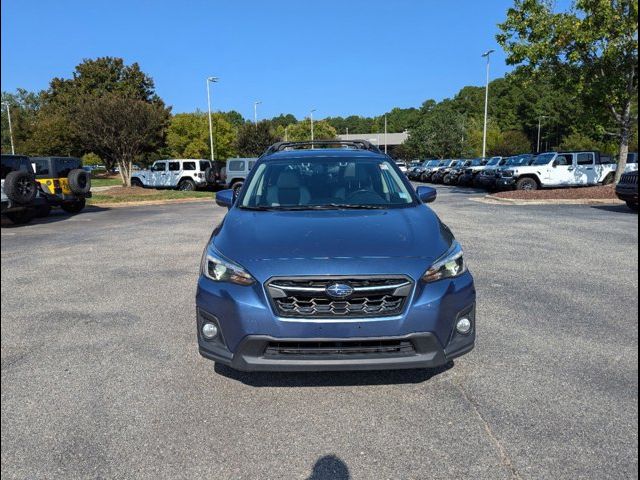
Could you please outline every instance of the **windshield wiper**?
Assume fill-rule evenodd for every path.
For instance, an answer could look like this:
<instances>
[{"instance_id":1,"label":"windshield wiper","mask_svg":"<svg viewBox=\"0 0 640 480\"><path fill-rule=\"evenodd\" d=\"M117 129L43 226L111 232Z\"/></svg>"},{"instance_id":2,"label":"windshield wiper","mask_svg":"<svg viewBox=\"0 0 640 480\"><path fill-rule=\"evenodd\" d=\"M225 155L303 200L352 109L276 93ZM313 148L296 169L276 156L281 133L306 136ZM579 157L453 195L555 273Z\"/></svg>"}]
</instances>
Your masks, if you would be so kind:
<instances>
[{"instance_id":1,"label":"windshield wiper","mask_svg":"<svg viewBox=\"0 0 640 480\"><path fill-rule=\"evenodd\" d=\"M263 206L239 206L238 208L246 210L257 211L271 211L275 209L273 207Z\"/></svg>"}]
</instances>

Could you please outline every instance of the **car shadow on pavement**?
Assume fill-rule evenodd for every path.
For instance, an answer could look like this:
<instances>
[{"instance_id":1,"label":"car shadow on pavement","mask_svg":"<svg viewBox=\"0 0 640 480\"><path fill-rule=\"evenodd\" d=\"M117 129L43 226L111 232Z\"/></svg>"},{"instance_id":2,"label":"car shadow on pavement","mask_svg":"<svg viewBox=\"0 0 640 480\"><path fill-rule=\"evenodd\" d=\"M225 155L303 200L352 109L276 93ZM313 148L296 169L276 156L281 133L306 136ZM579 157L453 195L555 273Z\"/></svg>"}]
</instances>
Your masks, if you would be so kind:
<instances>
[{"instance_id":1,"label":"car shadow on pavement","mask_svg":"<svg viewBox=\"0 0 640 480\"><path fill-rule=\"evenodd\" d=\"M305 480L349 480L351 477L348 467L345 462L335 455L325 455L316 461L310 476Z\"/></svg>"},{"instance_id":2,"label":"car shadow on pavement","mask_svg":"<svg viewBox=\"0 0 640 480\"><path fill-rule=\"evenodd\" d=\"M617 213L630 214L636 215L639 213L633 210L626 205L601 205L597 206L592 206L592 208L605 211Z\"/></svg>"},{"instance_id":3,"label":"car shadow on pavement","mask_svg":"<svg viewBox=\"0 0 640 480\"><path fill-rule=\"evenodd\" d=\"M242 372L218 363L214 367L214 371L218 374L230 379L238 381L248 386L259 387L330 387L356 386L402 384L415 384L424 382L451 369L455 365L452 361L438 368L426 369L388 370L372 371L294 372Z\"/></svg>"},{"instance_id":4,"label":"car shadow on pavement","mask_svg":"<svg viewBox=\"0 0 640 480\"><path fill-rule=\"evenodd\" d=\"M50 214L44 217L36 217L27 223L21 224L15 224L3 216L1 222L2 228L14 228L27 227L35 225L41 225L54 223L67 220L76 217L80 217L85 213L102 212L110 210L109 208L94 206L88 206L80 213L74 214L70 214L58 208L54 209Z\"/></svg>"}]
</instances>

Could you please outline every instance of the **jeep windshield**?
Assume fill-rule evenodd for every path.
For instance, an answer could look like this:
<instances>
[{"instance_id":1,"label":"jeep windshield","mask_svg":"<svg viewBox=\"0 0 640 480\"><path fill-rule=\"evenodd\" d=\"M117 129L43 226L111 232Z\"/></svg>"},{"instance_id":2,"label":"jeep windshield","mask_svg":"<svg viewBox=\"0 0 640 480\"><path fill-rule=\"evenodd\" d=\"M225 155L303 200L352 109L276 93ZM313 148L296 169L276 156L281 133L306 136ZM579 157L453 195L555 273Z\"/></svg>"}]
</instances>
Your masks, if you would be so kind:
<instances>
[{"instance_id":1,"label":"jeep windshield","mask_svg":"<svg viewBox=\"0 0 640 480\"><path fill-rule=\"evenodd\" d=\"M501 158L499 157L493 157L488 161L487 166L495 166L499 164L501 160Z\"/></svg>"},{"instance_id":2,"label":"jeep windshield","mask_svg":"<svg viewBox=\"0 0 640 480\"><path fill-rule=\"evenodd\" d=\"M436 160L432 160L425 162L423 165L423 167L433 167L438 166L440 165L440 161Z\"/></svg>"},{"instance_id":3,"label":"jeep windshield","mask_svg":"<svg viewBox=\"0 0 640 480\"><path fill-rule=\"evenodd\" d=\"M238 202L240 209L259 210L299 210L387 208L408 206L416 203L412 195L390 162L383 159L354 159L324 158L311 161L305 161L298 159L271 161L260 164L252 175L248 185Z\"/></svg>"},{"instance_id":4,"label":"jeep windshield","mask_svg":"<svg viewBox=\"0 0 640 480\"><path fill-rule=\"evenodd\" d=\"M544 154L538 155L532 164L537 166L546 165L554 158L556 154L554 153L546 153Z\"/></svg>"}]
</instances>

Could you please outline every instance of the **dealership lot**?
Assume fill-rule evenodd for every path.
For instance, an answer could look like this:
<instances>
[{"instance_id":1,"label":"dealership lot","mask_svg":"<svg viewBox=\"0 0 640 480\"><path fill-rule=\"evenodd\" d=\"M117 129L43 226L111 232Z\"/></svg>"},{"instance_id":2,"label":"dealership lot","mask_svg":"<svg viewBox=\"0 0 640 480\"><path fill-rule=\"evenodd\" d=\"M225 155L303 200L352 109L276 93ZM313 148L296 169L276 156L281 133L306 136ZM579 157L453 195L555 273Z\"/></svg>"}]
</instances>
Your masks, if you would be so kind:
<instances>
[{"instance_id":1,"label":"dealership lot","mask_svg":"<svg viewBox=\"0 0 640 480\"><path fill-rule=\"evenodd\" d=\"M149 478L153 477L200 478L623 478L637 476L638 316L638 217L624 206L507 206L482 204L471 200L482 195L475 190L442 187L433 206L464 246L478 287L478 347L445 371L420 371L277 374L244 374L218 367L198 355L195 334L194 294L200 255L213 227L225 213L211 202L105 209L92 208L74 218L59 213L25 226L2 228L2 474L14 478Z\"/></svg>"}]
</instances>

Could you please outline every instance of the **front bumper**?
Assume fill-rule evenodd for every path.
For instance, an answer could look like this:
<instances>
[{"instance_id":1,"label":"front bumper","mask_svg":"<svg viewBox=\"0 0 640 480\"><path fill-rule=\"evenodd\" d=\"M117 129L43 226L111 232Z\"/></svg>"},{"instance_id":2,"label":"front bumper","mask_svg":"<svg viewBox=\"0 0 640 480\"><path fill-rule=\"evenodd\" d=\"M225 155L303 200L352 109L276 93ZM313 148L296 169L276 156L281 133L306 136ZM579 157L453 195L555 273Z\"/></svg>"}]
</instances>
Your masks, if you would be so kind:
<instances>
[{"instance_id":1,"label":"front bumper","mask_svg":"<svg viewBox=\"0 0 640 480\"><path fill-rule=\"evenodd\" d=\"M516 183L516 179L513 177L498 177L495 181L495 187L498 189L511 189L515 187Z\"/></svg>"},{"instance_id":2,"label":"front bumper","mask_svg":"<svg viewBox=\"0 0 640 480\"><path fill-rule=\"evenodd\" d=\"M618 198L626 202L638 203L638 186L636 185L618 184L616 187L616 194Z\"/></svg>"},{"instance_id":3,"label":"front bumper","mask_svg":"<svg viewBox=\"0 0 640 480\"><path fill-rule=\"evenodd\" d=\"M479 188L492 189L496 187L496 178L492 176L488 176L480 175L476 177L475 182Z\"/></svg>"},{"instance_id":4,"label":"front bumper","mask_svg":"<svg viewBox=\"0 0 640 480\"><path fill-rule=\"evenodd\" d=\"M419 284L415 286L404 313L393 317L371 318L338 318L324 319L284 318L275 315L262 286L245 287L213 282L205 278L200 278L196 299L197 309L197 335L200 355L238 370L249 371L297 371L401 369L438 367L472 350L475 343L475 288L471 276L468 272L460 277L427 285ZM340 345L349 345L354 342L408 342L412 351L383 353L341 352ZM333 351L317 354L273 355L266 350L274 342L293 344L298 342L313 343ZM219 334L214 340L206 340L201 333L203 322L211 322L217 325ZM462 316L471 317L473 326L470 333L463 335L456 332L455 325Z\"/></svg>"}]
</instances>

